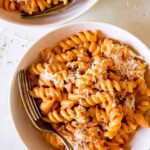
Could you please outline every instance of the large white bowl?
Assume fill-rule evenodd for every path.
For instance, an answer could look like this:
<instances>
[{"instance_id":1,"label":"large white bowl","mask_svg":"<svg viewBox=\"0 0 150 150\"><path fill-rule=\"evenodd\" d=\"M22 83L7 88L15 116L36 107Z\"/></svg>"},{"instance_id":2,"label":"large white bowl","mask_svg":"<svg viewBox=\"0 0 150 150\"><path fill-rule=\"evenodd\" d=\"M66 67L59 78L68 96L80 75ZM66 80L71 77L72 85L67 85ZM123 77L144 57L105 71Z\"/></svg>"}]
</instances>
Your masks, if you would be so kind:
<instances>
[{"instance_id":1,"label":"large white bowl","mask_svg":"<svg viewBox=\"0 0 150 150\"><path fill-rule=\"evenodd\" d=\"M97 22L80 22L76 23L67 25L61 27L56 30L49 33L34 44L27 52L20 62L15 73L14 74L10 91L10 107L13 121L17 131L20 137L26 146L28 148L32 150L48 150L50 149L49 145L45 142L38 131L34 129L29 120L22 105L21 99L19 93L17 83L16 74L18 70L26 68L30 65L35 61L37 60L40 51L49 46L53 47L58 41L71 35L79 31L88 30L98 29L102 31L106 36L120 41L130 45L136 50L143 56L144 56L146 61L150 64L150 52L148 48L138 39L126 31L124 30L109 24ZM140 129L136 134L134 137L131 145L133 150L149 150L147 149L150 148L149 136L150 138L150 129Z\"/></svg>"},{"instance_id":2,"label":"large white bowl","mask_svg":"<svg viewBox=\"0 0 150 150\"><path fill-rule=\"evenodd\" d=\"M44 17L38 18L27 19L23 19L20 17L20 13L16 12L8 12L0 8L0 19L2 19L9 22L18 24L23 25L29 25L36 26L47 25L56 26L56 25L65 23L70 21L78 17L90 9L98 0L75 0L75 2L69 7L65 10L59 13L51 15L51 16Z\"/></svg>"}]
</instances>

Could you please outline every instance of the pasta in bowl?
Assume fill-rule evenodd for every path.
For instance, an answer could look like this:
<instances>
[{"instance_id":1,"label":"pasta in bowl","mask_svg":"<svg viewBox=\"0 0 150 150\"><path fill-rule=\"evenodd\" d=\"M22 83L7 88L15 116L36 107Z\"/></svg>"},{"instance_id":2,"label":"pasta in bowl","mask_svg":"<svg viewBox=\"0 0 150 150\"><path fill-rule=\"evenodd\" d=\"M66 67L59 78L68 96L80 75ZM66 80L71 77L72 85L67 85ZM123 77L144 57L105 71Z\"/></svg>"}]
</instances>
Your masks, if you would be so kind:
<instances>
[{"instance_id":1,"label":"pasta in bowl","mask_svg":"<svg viewBox=\"0 0 150 150\"><path fill-rule=\"evenodd\" d=\"M94 1L88 0L76 0L72 3L71 4L70 3L70 0L0 0L0 19L4 19L3 20L22 25L29 25L33 26L49 25L53 26L58 24L62 24L74 19L78 17L90 9L97 1L98 0L92 0ZM46 10L50 8L54 8L58 6L58 5L62 5L66 6L68 3L70 5L64 10L61 11L57 13L52 14L49 16L42 17L36 18L31 18L25 19L20 16L20 12L26 13L31 15L34 14L39 13Z\"/></svg>"},{"instance_id":2,"label":"pasta in bowl","mask_svg":"<svg viewBox=\"0 0 150 150\"><path fill-rule=\"evenodd\" d=\"M148 87L148 81L145 77L148 60L143 58L132 49L136 49L140 53L140 49L144 49L143 53L149 53L147 48L137 39L125 31L110 25L99 23L86 22L84 23L78 23L66 26L51 33L45 37L36 45L32 47L32 51L30 50L24 58L18 69L24 68L28 68L33 89L29 93L36 101L43 116L43 121L45 121L52 124L55 129L61 134L71 143L75 150L86 149L93 150L102 149L107 150L124 149L125 144L130 141L131 137L136 133L139 127L148 128L149 126L148 115L144 114L149 110L149 101L150 91ZM54 135L47 133L43 133L43 135L47 141L57 149L64 149L63 144ZM33 131L33 136L44 142L40 135L37 136ZM47 41L53 41L54 37L58 38L52 43L50 48ZM31 59L29 63L23 64L24 60L29 58ZM121 37L115 36L116 31L121 34ZM37 57L31 55L36 52ZM31 145L32 150L33 149L37 148ZM29 143L24 140L28 147ZM132 148L139 149L136 146ZM139 137L143 137L142 133ZM132 48L127 45L132 45ZM38 56L40 52L40 59ZM47 148L45 142L45 149ZM77 29L74 31L71 29Z\"/></svg>"},{"instance_id":3,"label":"pasta in bowl","mask_svg":"<svg viewBox=\"0 0 150 150\"><path fill-rule=\"evenodd\" d=\"M43 11L49 8L52 8L62 3L62 4L67 5L69 1L67 0L51 0L53 1L49 0L0 0L0 6L6 10L9 11L14 11L14 10L27 13L30 14L36 13L42 11Z\"/></svg>"}]
</instances>

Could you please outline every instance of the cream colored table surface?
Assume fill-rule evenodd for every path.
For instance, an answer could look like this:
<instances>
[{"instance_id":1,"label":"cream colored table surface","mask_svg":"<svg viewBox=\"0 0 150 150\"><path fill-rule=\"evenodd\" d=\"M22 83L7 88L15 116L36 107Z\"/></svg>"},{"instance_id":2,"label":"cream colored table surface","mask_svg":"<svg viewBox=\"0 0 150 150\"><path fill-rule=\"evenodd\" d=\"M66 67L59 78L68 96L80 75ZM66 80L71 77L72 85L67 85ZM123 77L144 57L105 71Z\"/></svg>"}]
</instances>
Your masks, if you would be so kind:
<instances>
[{"instance_id":1,"label":"cream colored table surface","mask_svg":"<svg viewBox=\"0 0 150 150\"><path fill-rule=\"evenodd\" d=\"M18 62L31 44L52 29L49 27L33 28L17 26L0 21L0 150L21 150L25 149L25 148L19 137L16 132L11 120L11 116L9 110L9 89L12 76ZM138 37L146 44L150 47L150 0L99 0L97 4L89 11L81 17L77 19L77 21L84 20L89 20L100 21L110 23L116 25L125 29L132 33ZM143 150L149 150L144 148Z\"/></svg>"}]
</instances>

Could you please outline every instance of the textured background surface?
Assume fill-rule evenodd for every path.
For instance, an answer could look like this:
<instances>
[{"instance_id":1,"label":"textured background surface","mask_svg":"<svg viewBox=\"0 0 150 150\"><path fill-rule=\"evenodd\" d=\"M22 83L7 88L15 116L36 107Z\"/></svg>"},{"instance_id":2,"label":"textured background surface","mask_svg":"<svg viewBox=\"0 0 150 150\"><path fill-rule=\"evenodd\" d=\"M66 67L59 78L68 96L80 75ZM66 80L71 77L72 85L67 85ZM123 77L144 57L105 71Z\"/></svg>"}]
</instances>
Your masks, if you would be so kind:
<instances>
[{"instance_id":1,"label":"textured background surface","mask_svg":"<svg viewBox=\"0 0 150 150\"><path fill-rule=\"evenodd\" d=\"M25 149L16 132L13 126L9 110L9 91L12 75L15 70L17 64L24 54L28 48L32 44L43 35L52 29L48 27L38 28L21 27L10 24L0 21L0 73L1 71L0 80L0 150L21 150ZM100 0L92 9L82 16L75 21L84 20L90 20L106 22L119 26L123 28L132 33L141 39L146 45L150 47L150 10L149 8L150 4L150 0ZM149 150L145 149L143 146L143 150Z\"/></svg>"}]
</instances>

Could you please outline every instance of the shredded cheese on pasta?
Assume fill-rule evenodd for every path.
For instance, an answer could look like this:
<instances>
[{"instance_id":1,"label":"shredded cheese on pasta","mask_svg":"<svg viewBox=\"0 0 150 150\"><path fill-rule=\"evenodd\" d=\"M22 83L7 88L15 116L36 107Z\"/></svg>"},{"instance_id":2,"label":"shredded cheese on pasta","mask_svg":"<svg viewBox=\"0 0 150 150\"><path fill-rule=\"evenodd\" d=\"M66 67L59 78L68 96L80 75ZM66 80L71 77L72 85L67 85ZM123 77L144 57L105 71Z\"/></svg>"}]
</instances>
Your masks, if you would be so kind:
<instances>
[{"instance_id":1,"label":"shredded cheese on pasta","mask_svg":"<svg viewBox=\"0 0 150 150\"><path fill-rule=\"evenodd\" d=\"M128 46L124 44L105 37L101 38L97 31L88 31L80 32L68 38L61 41L53 48L53 53L49 47L42 52L42 60L40 63L34 64L29 68L30 77L32 82L33 88L30 94L34 99L37 99L39 107L43 115L43 120L52 124L56 131L57 131L67 139L73 147L74 150L99 150L103 149L122 150L138 127L150 127L145 116L150 107L150 90L146 84L145 75L147 65L141 57L137 54ZM53 135L47 135L46 133L45 137L48 142L58 149L64 149L63 144ZM39 80L41 84L39 85Z\"/></svg>"}]
</instances>

